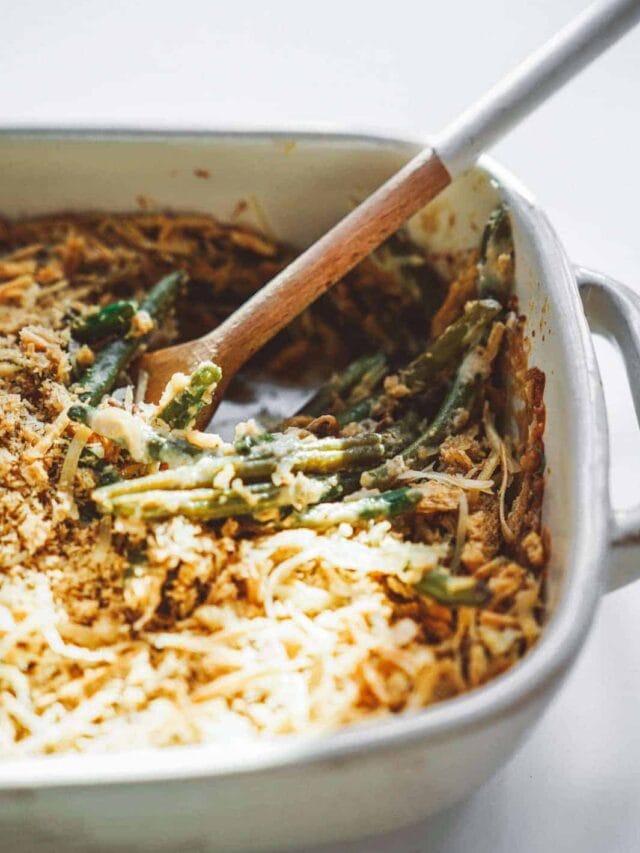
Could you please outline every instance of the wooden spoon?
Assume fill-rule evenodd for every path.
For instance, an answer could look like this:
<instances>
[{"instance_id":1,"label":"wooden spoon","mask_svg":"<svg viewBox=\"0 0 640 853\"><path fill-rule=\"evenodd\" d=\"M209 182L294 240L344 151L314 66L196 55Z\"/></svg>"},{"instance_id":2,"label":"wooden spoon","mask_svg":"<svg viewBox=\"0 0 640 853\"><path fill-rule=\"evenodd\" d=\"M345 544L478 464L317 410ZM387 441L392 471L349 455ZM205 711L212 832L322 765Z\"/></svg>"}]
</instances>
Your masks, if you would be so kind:
<instances>
[{"instance_id":1,"label":"wooden spoon","mask_svg":"<svg viewBox=\"0 0 640 853\"><path fill-rule=\"evenodd\" d=\"M400 227L408 219L434 198L459 174L473 165L480 153L496 141L638 21L640 17L640 0L609 0L593 4L495 86L481 99L435 137L433 146L424 150L252 297L212 332L196 340L146 354L141 365L148 374L146 400L157 402L167 381L178 371L189 373L202 361L213 360L223 368L223 383L210 407L201 414L201 425L210 418L227 384L239 368L260 348Z\"/></svg>"}]
</instances>

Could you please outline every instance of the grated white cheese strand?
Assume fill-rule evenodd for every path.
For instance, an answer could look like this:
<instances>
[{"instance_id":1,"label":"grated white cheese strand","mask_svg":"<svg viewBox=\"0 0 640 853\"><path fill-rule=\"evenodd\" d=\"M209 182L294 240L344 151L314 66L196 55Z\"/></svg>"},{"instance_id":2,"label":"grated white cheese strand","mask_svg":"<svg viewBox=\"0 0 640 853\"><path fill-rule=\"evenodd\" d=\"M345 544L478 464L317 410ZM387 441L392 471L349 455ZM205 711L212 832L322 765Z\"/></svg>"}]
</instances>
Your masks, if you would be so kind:
<instances>
[{"instance_id":1,"label":"grated white cheese strand","mask_svg":"<svg viewBox=\"0 0 640 853\"><path fill-rule=\"evenodd\" d=\"M131 414L133 409L134 395L134 391L132 385L127 385L125 389L124 398L123 402L125 411Z\"/></svg>"},{"instance_id":2,"label":"grated white cheese strand","mask_svg":"<svg viewBox=\"0 0 640 853\"><path fill-rule=\"evenodd\" d=\"M451 570L455 571L459 568L462 552L466 541L468 518L468 500L465 492L461 489L459 500L459 506L454 553L451 564Z\"/></svg>"},{"instance_id":3,"label":"grated white cheese strand","mask_svg":"<svg viewBox=\"0 0 640 853\"><path fill-rule=\"evenodd\" d=\"M144 402L149 378L148 372L140 368L138 375L134 397L134 402L137 407Z\"/></svg>"},{"instance_id":4,"label":"grated white cheese strand","mask_svg":"<svg viewBox=\"0 0 640 853\"><path fill-rule=\"evenodd\" d=\"M487 478L481 478L473 479L451 474L429 470L409 470L399 475L398 479L410 481L419 480L429 480L457 487L464 490L488 492L492 491L494 487L493 481Z\"/></svg>"},{"instance_id":5,"label":"grated white cheese strand","mask_svg":"<svg viewBox=\"0 0 640 853\"><path fill-rule=\"evenodd\" d=\"M478 475L478 480L490 480L499 464L500 458L499 452L493 450L491 454L487 459Z\"/></svg>"},{"instance_id":6,"label":"grated white cheese strand","mask_svg":"<svg viewBox=\"0 0 640 853\"><path fill-rule=\"evenodd\" d=\"M18 667L0 663L0 682L4 682L9 685L18 701L24 706L30 709L32 705L28 678L20 671Z\"/></svg>"},{"instance_id":7,"label":"grated white cheese strand","mask_svg":"<svg viewBox=\"0 0 640 853\"><path fill-rule=\"evenodd\" d=\"M505 502L509 476L509 468L507 459L506 450L503 443L501 450L501 455L502 477L499 492L499 514L501 529L506 542L513 543L516 537L507 522L506 515Z\"/></svg>"},{"instance_id":8,"label":"grated white cheese strand","mask_svg":"<svg viewBox=\"0 0 640 853\"><path fill-rule=\"evenodd\" d=\"M78 466L80 456L91 434L91 430L86 425L78 425L69 446L62 466L58 485L60 489L67 490L71 488Z\"/></svg>"},{"instance_id":9,"label":"grated white cheese strand","mask_svg":"<svg viewBox=\"0 0 640 853\"><path fill-rule=\"evenodd\" d=\"M502 471L501 482L499 490L499 516L502 534L507 542L512 543L515 541L515 537L506 520L506 512L505 505L509 474L509 466L505 444L496 429L493 420L488 403L485 403L483 415L483 421L487 438L494 451L499 458Z\"/></svg>"}]
</instances>

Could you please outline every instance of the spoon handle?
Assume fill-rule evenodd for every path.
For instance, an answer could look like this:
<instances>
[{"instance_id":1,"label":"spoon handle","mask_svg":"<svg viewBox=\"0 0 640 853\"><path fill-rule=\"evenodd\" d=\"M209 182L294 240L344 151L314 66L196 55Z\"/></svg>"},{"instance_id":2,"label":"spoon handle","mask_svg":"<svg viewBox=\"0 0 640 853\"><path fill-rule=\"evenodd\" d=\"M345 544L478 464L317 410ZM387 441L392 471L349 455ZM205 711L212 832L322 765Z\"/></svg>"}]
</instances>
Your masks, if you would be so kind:
<instances>
[{"instance_id":1,"label":"spoon handle","mask_svg":"<svg viewBox=\"0 0 640 853\"><path fill-rule=\"evenodd\" d=\"M470 167L481 153L489 148L529 114L636 24L640 18L640 0L602 0L593 3L517 66L482 97L450 123L432 140L434 148L453 178Z\"/></svg>"}]
</instances>

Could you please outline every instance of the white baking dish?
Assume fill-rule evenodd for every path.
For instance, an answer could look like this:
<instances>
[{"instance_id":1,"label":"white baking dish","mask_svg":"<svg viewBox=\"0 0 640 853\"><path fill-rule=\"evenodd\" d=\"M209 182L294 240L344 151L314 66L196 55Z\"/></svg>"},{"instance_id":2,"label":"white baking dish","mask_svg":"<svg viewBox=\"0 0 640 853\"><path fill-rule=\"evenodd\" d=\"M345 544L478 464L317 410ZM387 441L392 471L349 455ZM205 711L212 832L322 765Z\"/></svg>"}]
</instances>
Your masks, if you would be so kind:
<instances>
[{"instance_id":1,"label":"white baking dish","mask_svg":"<svg viewBox=\"0 0 640 853\"><path fill-rule=\"evenodd\" d=\"M207 842L220 849L277 848L388 830L444 808L479 785L507 760L555 694L578 654L606 581L609 546L630 537L639 526L638 511L614 514L609 505L607 428L596 361L576 282L578 277L601 324L620 338L629 369L640 379L640 313L633 293L602 278L573 268L548 221L526 190L488 158L472 173L457 181L413 226L417 236L427 226L426 240L437 249L454 250L477 245L482 223L500 195L510 204L515 224L518 297L531 333L531 363L545 371L547 482L543 517L553 543L548 585L549 619L540 644L514 669L477 691L412 714L344 730L329 737L248 748L200 747L103 755L51 757L0 762L0 835L2 849L47 849L47 844L63 843L66 849L201 849ZM367 137L306 134L213 133L203 134L6 132L0 135L0 213L14 217L68 209L132 209L144 198L163 207L203 210L228 219L241 199L255 195L277 236L302 246L310 242L415 153L419 144ZM198 177L194 170L206 170L211 178Z\"/></svg>"}]
</instances>

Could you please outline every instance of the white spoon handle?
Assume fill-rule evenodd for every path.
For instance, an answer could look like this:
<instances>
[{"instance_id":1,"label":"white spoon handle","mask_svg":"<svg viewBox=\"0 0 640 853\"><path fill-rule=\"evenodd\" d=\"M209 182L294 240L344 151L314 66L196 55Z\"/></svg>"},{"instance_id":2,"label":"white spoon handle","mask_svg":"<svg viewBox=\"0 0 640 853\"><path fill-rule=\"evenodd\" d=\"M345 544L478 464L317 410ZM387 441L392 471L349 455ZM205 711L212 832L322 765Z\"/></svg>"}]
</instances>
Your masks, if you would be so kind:
<instances>
[{"instance_id":1,"label":"white spoon handle","mask_svg":"<svg viewBox=\"0 0 640 853\"><path fill-rule=\"evenodd\" d=\"M471 107L460 115L432 140L434 148L452 177L469 168L481 153L489 148L522 119L631 28L640 18L640 0L602 0L591 5L493 87Z\"/></svg>"}]
</instances>

